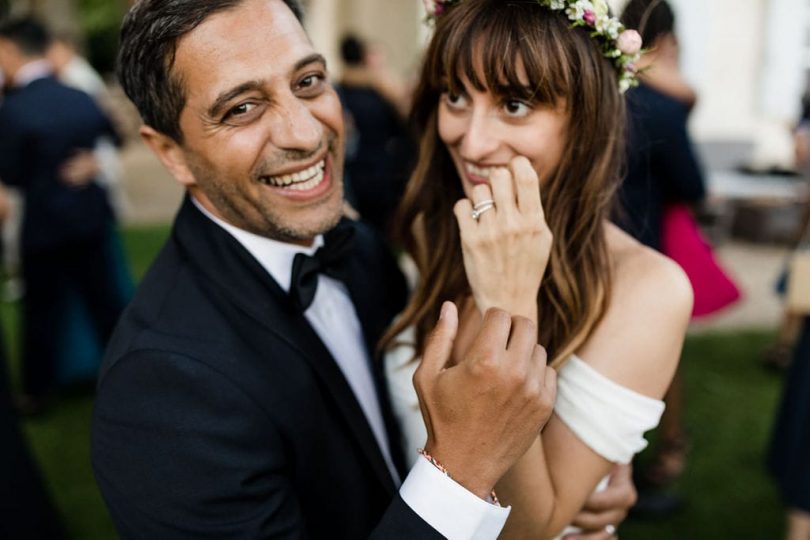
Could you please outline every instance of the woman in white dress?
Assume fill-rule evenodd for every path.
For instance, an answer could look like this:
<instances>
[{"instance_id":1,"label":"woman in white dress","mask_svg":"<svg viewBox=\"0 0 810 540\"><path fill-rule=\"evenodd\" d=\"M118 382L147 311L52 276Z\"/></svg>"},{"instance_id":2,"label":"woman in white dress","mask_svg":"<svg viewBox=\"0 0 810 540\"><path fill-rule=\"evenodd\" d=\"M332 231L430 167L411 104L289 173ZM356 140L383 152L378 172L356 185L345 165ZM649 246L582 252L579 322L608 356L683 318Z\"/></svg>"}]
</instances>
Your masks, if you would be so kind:
<instances>
[{"instance_id":1,"label":"woman in white dress","mask_svg":"<svg viewBox=\"0 0 810 540\"><path fill-rule=\"evenodd\" d=\"M639 58L640 38L610 17L604 0L455 0L427 3L436 25L414 100L413 117L421 135L419 159L402 204L402 238L421 275L409 305L384 339L387 377L396 413L404 428L406 455L415 460L417 447L431 450L411 380L427 336L445 299L457 304L460 323L452 358L461 358L477 333L483 312L494 306L532 319L538 323L538 343L545 347L550 365L559 371L556 411L530 450L496 487L499 498L513 509L503 536L518 538L544 538L559 535L616 463L628 463L646 444L642 433L656 426L664 407L661 401L676 368L693 303L688 280L676 264L633 240L609 221L623 157L624 90L635 83L632 63Z\"/></svg>"}]
</instances>

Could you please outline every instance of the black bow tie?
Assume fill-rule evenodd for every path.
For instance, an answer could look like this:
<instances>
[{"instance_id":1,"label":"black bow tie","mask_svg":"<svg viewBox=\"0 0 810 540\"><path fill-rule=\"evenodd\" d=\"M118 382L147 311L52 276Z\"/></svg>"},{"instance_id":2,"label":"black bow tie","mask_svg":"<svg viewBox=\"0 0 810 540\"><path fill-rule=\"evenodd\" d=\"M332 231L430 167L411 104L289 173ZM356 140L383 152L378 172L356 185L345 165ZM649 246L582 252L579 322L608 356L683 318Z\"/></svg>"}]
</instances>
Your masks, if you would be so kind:
<instances>
[{"instance_id":1,"label":"black bow tie","mask_svg":"<svg viewBox=\"0 0 810 540\"><path fill-rule=\"evenodd\" d=\"M293 263L291 284L289 294L295 308L302 313L306 311L314 299L317 288L318 274L322 273L328 276L345 282L348 276L347 271L348 256L351 250L354 233L354 228L347 224L341 224L324 235L324 244L312 256L301 253L296 254Z\"/></svg>"}]
</instances>

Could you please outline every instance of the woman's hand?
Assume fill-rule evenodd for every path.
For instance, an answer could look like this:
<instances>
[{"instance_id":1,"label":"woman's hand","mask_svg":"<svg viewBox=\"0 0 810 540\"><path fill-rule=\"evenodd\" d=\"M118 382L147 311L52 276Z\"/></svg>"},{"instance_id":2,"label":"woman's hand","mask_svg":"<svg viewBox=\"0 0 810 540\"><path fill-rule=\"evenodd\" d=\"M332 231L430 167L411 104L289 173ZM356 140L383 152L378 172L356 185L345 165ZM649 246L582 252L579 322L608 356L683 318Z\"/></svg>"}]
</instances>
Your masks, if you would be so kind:
<instances>
[{"instance_id":1,"label":"woman's hand","mask_svg":"<svg viewBox=\"0 0 810 540\"><path fill-rule=\"evenodd\" d=\"M511 160L509 167L491 172L489 185L477 185L473 191L473 200L463 199L457 202L454 209L460 229L463 256L466 273L478 309L483 313L494 306L515 315L521 315L537 322L537 294L548 262L552 240L552 234L545 221L541 200L538 176L527 158L520 156ZM478 220L473 218L473 208L487 201L494 201L494 207L479 214Z\"/></svg>"}]
</instances>

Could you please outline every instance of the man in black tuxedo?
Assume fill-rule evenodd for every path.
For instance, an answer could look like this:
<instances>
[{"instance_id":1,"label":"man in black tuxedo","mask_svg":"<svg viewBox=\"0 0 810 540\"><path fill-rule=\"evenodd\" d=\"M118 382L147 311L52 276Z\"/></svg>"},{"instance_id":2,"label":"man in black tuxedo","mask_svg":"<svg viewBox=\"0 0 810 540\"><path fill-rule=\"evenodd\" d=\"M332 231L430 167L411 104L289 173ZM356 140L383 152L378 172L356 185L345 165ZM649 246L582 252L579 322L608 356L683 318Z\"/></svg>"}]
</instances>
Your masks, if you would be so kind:
<instances>
[{"instance_id":1,"label":"man in black tuxedo","mask_svg":"<svg viewBox=\"0 0 810 540\"><path fill-rule=\"evenodd\" d=\"M55 364L64 296L69 286L75 289L87 307L100 341L106 343L124 305L116 287L106 245L113 218L105 190L89 174L77 179L65 174L65 166L77 152L93 148L102 135L118 138L108 119L88 95L65 86L55 79L44 56L51 39L42 25L33 19L15 19L0 24L0 66L11 87L0 107L0 179L7 184L20 188L25 197L21 239L22 268L25 287L22 355L24 398L20 403L22 409L34 413L55 388Z\"/></svg>"},{"instance_id":2,"label":"man in black tuxedo","mask_svg":"<svg viewBox=\"0 0 810 540\"><path fill-rule=\"evenodd\" d=\"M362 224L341 220L343 129L339 100L328 82L324 58L314 51L301 25L297 0L142 0L133 7L123 24L119 68L122 85L144 118L141 136L188 192L170 236L116 329L103 362L94 414L92 452L96 478L122 538L496 538L509 512L488 500L494 484L526 450L552 411L554 384L531 322L494 309L486 315L483 329L463 362L446 368L457 325L456 307L447 303L415 377L429 434L425 449L453 478L425 457L409 472L403 470L386 392L369 352L404 301L403 279L377 236Z\"/></svg>"}]
</instances>

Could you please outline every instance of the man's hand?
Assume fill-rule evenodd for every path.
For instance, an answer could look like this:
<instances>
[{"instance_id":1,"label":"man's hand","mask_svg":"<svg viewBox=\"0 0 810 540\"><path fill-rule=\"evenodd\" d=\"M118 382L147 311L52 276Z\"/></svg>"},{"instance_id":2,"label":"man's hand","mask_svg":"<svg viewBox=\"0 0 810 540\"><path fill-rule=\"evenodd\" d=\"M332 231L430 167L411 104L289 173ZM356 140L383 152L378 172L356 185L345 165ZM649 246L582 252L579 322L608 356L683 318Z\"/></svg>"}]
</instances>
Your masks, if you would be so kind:
<instances>
[{"instance_id":1,"label":"man's hand","mask_svg":"<svg viewBox=\"0 0 810 540\"><path fill-rule=\"evenodd\" d=\"M445 467L453 479L483 499L488 496L495 484L535 440L551 414L556 394L556 373L546 365L546 353L537 343L537 329L534 323L524 317L512 317L502 310L490 309L485 315L481 329L464 359L452 367L447 366L458 326L458 313L454 304L445 302L438 324L429 338L421 363L413 378L428 435L426 450Z\"/></svg>"},{"instance_id":2,"label":"man's hand","mask_svg":"<svg viewBox=\"0 0 810 540\"><path fill-rule=\"evenodd\" d=\"M584 507L574 519L572 524L582 529L582 533L565 536L563 540L608 540L616 537L615 530L626 517L629 510L635 503L637 499L637 493L632 480L632 465L616 465L611 473L608 487L603 491L593 493L586 502Z\"/></svg>"},{"instance_id":3,"label":"man's hand","mask_svg":"<svg viewBox=\"0 0 810 540\"><path fill-rule=\"evenodd\" d=\"M99 173L99 165L94 153L90 150L81 150L76 152L73 156L63 163L60 168L60 172L61 180L66 184L73 187L83 187L95 180Z\"/></svg>"}]
</instances>

